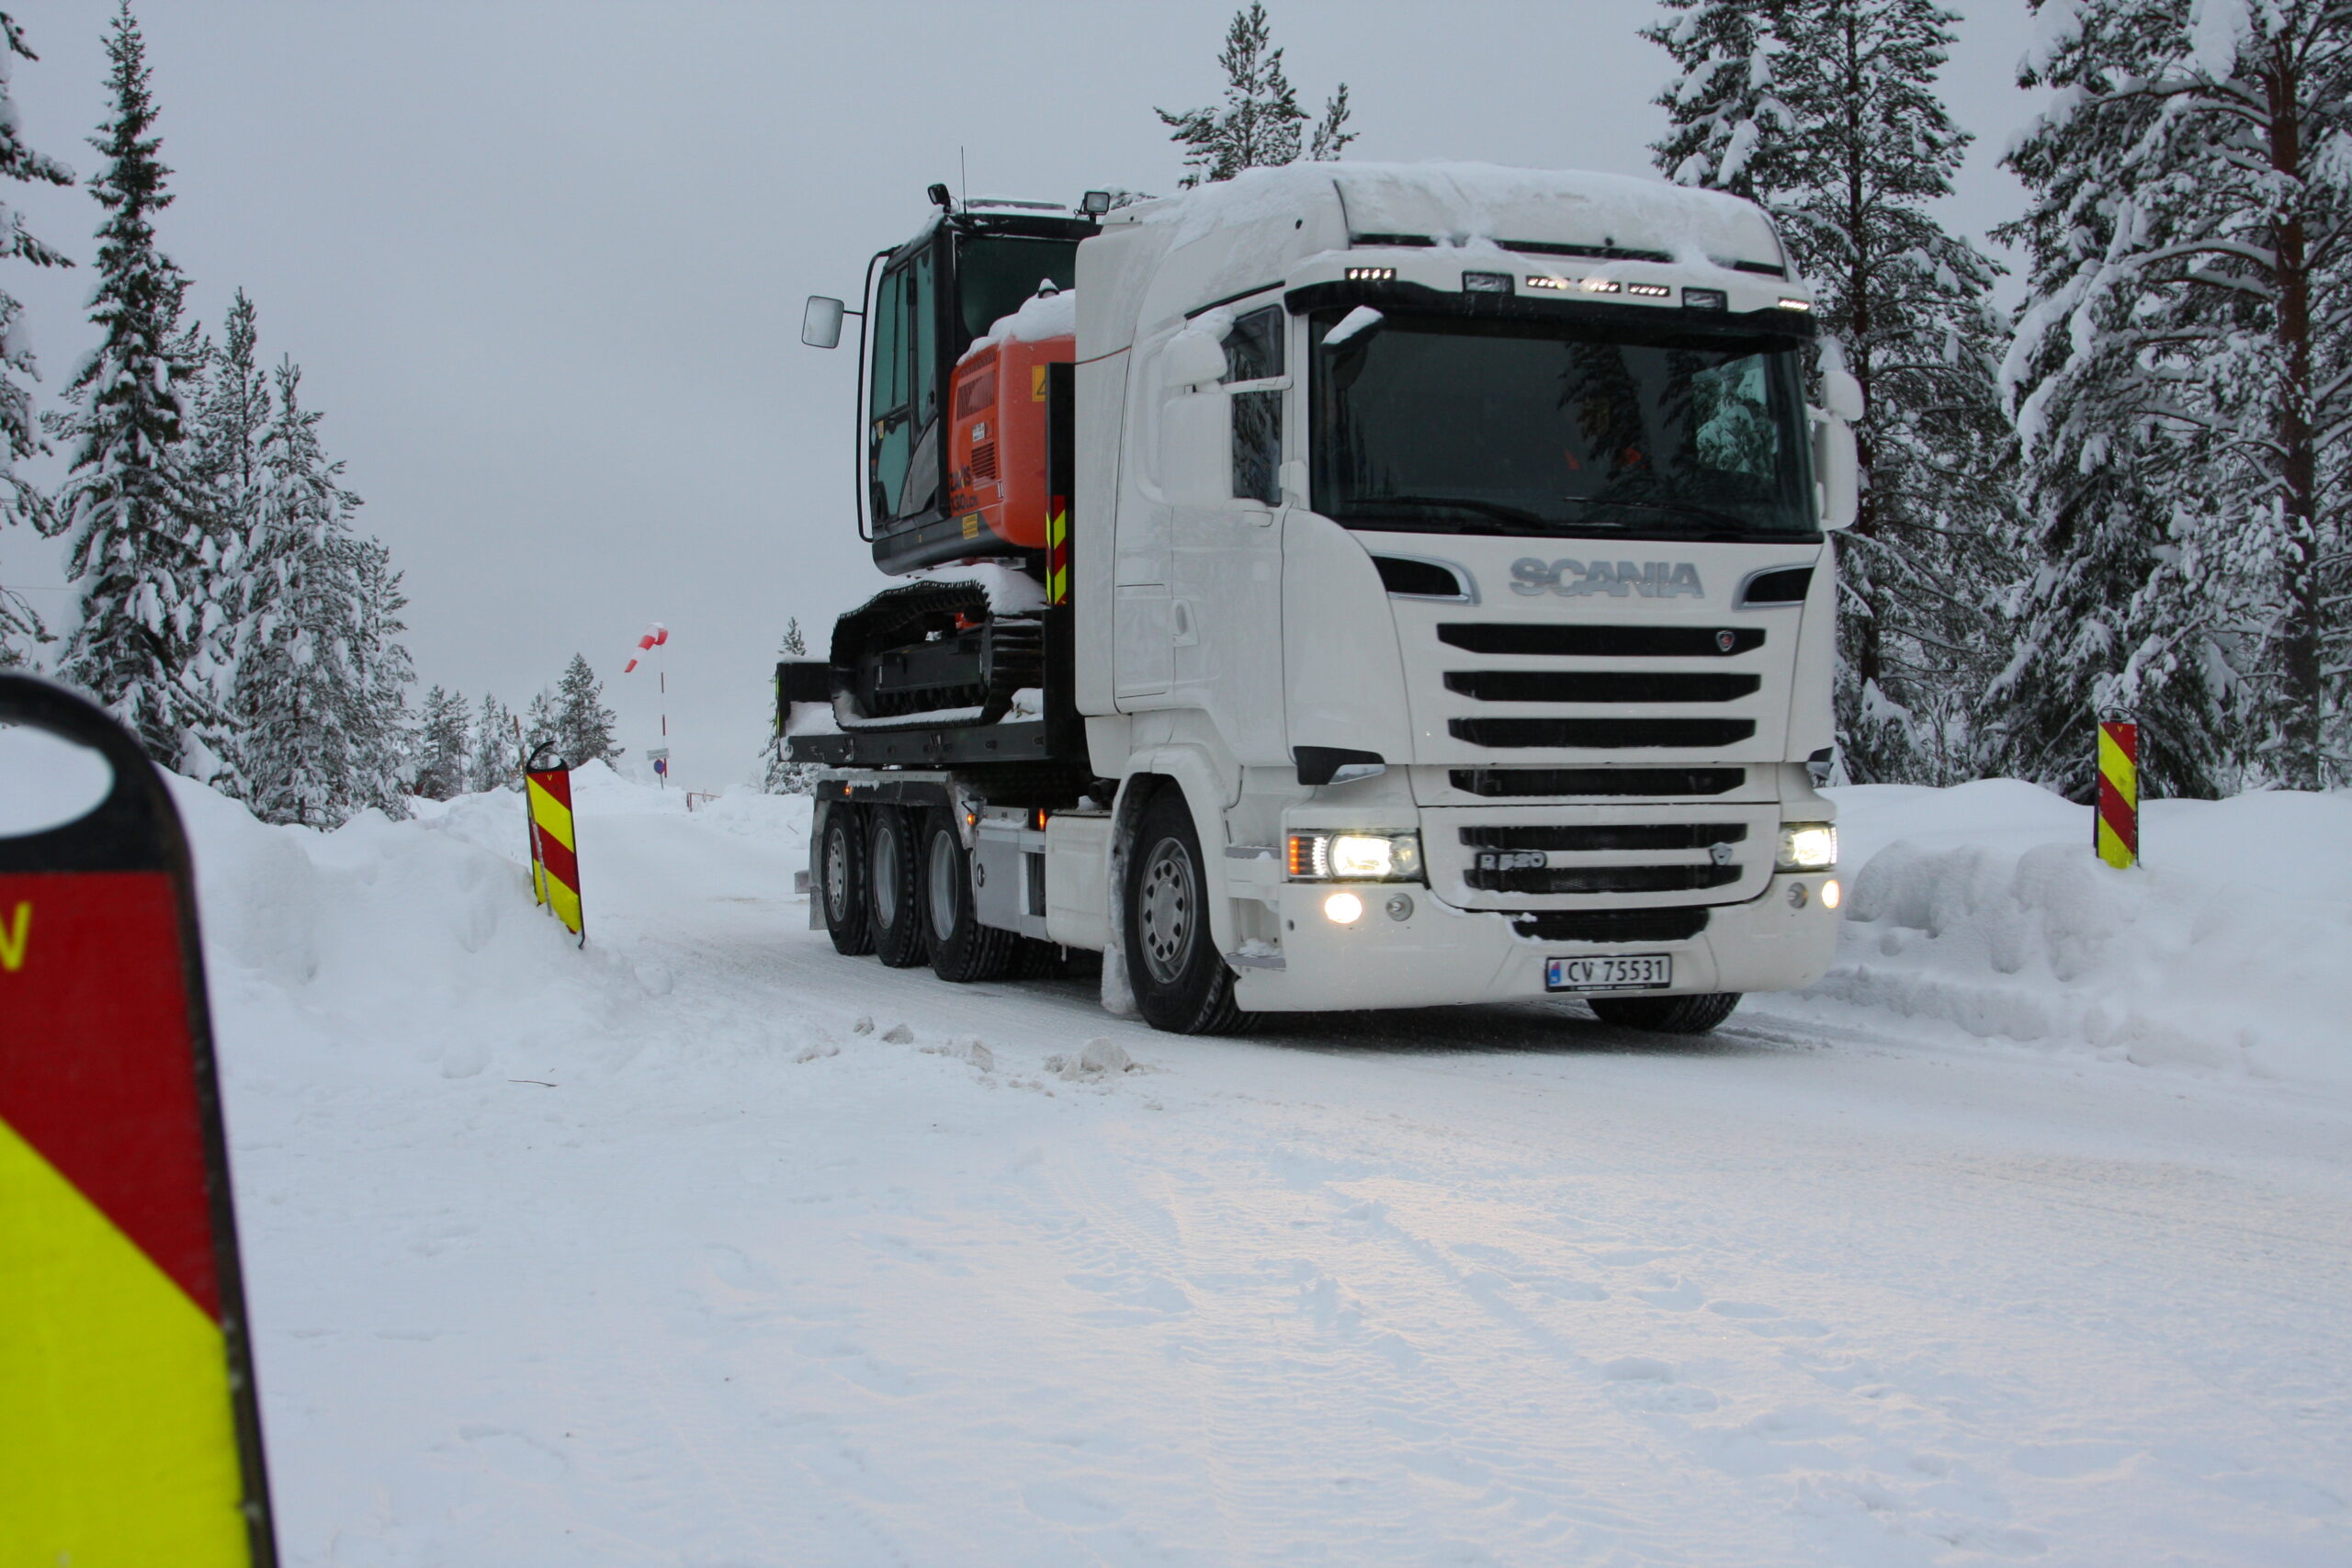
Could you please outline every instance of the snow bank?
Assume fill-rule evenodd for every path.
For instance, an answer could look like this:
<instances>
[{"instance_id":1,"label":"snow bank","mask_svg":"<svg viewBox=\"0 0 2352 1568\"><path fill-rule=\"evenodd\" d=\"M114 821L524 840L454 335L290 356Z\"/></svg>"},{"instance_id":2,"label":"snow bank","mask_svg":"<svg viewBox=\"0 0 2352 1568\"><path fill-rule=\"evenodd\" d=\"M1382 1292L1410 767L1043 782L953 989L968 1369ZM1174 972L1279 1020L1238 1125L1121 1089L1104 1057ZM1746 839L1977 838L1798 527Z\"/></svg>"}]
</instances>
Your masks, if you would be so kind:
<instances>
[{"instance_id":1,"label":"snow bank","mask_svg":"<svg viewBox=\"0 0 2352 1568\"><path fill-rule=\"evenodd\" d=\"M1851 887L1838 963L1812 996L1994 1040L2092 1050L2114 1059L2352 1089L2352 892L2341 872L2352 860L2352 795L2276 793L2218 801L2152 801L2143 810L2143 866L2117 873L2090 853L2090 810L2018 781L1985 781L1948 790L1870 786L1836 791Z\"/></svg>"},{"instance_id":2,"label":"snow bank","mask_svg":"<svg viewBox=\"0 0 2352 1568\"><path fill-rule=\"evenodd\" d=\"M370 811L332 833L261 824L240 804L175 775L168 779L190 838L217 1028L236 1043L233 1068L313 1073L322 1052L360 1075L476 1077L508 1056L537 1065L548 1050L612 1055L626 1037L628 1010L648 988L628 960L593 946L584 951L531 900L521 795L503 791L423 806L421 819L398 824ZM574 775L582 813L608 807L684 813L683 796L629 785L600 762ZM600 912L594 885L587 890L592 936Z\"/></svg>"}]
</instances>

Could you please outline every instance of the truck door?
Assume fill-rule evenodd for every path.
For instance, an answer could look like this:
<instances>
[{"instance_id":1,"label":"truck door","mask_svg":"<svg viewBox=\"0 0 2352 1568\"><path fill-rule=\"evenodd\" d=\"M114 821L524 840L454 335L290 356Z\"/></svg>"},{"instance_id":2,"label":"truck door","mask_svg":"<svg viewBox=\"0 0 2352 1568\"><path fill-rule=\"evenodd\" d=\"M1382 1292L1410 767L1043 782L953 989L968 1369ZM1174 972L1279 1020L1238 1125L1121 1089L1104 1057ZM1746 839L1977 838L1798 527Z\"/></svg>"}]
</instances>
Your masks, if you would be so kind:
<instances>
[{"instance_id":1,"label":"truck door","mask_svg":"<svg viewBox=\"0 0 2352 1568\"><path fill-rule=\"evenodd\" d=\"M1291 378L1287 374L1288 314L1279 303L1253 306L1243 301L1222 337L1227 367L1221 381L1229 408L1229 438L1219 494L1176 509L1171 533L1172 599L1170 619L1175 700L1208 711L1221 734L1243 761L1272 764L1284 761L1280 645L1282 544L1275 518L1283 502L1281 479Z\"/></svg>"},{"instance_id":2,"label":"truck door","mask_svg":"<svg viewBox=\"0 0 2352 1568\"><path fill-rule=\"evenodd\" d=\"M870 378L868 444L873 516L876 534L889 532L898 520L920 516L937 505L942 462L939 410L939 328L935 247L928 245L911 258L893 265L884 275L874 307L873 364Z\"/></svg>"}]
</instances>

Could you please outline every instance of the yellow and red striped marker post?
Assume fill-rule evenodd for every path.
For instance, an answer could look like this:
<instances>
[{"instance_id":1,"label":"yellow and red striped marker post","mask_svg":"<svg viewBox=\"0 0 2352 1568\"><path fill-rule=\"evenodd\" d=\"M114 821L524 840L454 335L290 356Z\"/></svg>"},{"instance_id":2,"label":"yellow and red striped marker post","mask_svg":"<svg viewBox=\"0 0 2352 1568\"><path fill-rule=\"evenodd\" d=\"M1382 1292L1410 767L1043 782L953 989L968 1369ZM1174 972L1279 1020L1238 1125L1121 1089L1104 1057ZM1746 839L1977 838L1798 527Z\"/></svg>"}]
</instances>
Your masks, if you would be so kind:
<instances>
[{"instance_id":1,"label":"yellow and red striped marker post","mask_svg":"<svg viewBox=\"0 0 2352 1568\"><path fill-rule=\"evenodd\" d=\"M267 1568L276 1559L188 858L177 817L154 769L127 734L83 699L42 681L0 674L0 722L22 722L99 750L114 772L110 794L77 822L0 841L0 1562L96 1568Z\"/></svg>"},{"instance_id":2,"label":"yellow and red striped marker post","mask_svg":"<svg viewBox=\"0 0 2352 1568\"><path fill-rule=\"evenodd\" d=\"M2113 867L2128 870L2138 861L2138 794L2136 774L2138 726L2129 721L2101 721L2098 726L2098 796L2096 815L2095 848L2099 859Z\"/></svg>"},{"instance_id":3,"label":"yellow and red striped marker post","mask_svg":"<svg viewBox=\"0 0 2352 1568\"><path fill-rule=\"evenodd\" d=\"M1068 603L1069 588L1069 509L1066 497L1056 495L1050 499L1047 524L1047 597L1049 604L1059 605Z\"/></svg>"},{"instance_id":4,"label":"yellow and red striped marker post","mask_svg":"<svg viewBox=\"0 0 2352 1568\"><path fill-rule=\"evenodd\" d=\"M584 944L584 924L581 896L575 827L568 764L526 771L526 779L535 897Z\"/></svg>"}]
</instances>

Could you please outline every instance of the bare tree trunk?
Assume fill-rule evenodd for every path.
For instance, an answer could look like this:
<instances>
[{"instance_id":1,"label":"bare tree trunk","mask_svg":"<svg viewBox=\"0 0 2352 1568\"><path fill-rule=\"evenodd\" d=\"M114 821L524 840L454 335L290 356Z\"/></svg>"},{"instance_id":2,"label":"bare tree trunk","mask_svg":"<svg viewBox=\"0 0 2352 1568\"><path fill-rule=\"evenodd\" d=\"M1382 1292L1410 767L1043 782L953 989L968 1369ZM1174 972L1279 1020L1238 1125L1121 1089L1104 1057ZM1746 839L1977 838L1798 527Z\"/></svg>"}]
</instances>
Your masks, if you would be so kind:
<instances>
[{"instance_id":1,"label":"bare tree trunk","mask_svg":"<svg viewBox=\"0 0 2352 1568\"><path fill-rule=\"evenodd\" d=\"M2275 331L2286 365L2286 384L2276 431L2281 459L2287 550L2281 571L2286 616L2280 638L2284 730L2283 781L2297 789L2316 790L2322 785L2321 748L2323 606L2317 524L2317 453L2312 425L2313 361L2307 237L2300 205L2280 212L2274 235L2278 301ZM2273 45L2272 65L2263 75L2268 100L2269 157L2272 167L2302 190L2311 171L2303 167L2298 93L2302 83L2288 39Z\"/></svg>"}]
</instances>

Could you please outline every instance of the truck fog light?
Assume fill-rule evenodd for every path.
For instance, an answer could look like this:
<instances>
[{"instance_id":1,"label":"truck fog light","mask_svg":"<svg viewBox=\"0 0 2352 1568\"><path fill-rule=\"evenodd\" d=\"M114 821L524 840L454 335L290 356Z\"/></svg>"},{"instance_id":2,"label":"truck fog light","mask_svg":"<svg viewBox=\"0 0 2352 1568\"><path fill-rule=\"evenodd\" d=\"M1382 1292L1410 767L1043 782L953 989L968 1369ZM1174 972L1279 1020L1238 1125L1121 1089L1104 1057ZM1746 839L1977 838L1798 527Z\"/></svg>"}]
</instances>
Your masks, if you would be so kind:
<instances>
[{"instance_id":1,"label":"truck fog light","mask_svg":"<svg viewBox=\"0 0 2352 1568\"><path fill-rule=\"evenodd\" d=\"M1351 925L1360 919L1363 912L1363 905L1360 897L1352 893L1341 891L1331 894L1324 901L1323 911L1329 919L1342 925Z\"/></svg>"},{"instance_id":2,"label":"truck fog light","mask_svg":"<svg viewBox=\"0 0 2352 1568\"><path fill-rule=\"evenodd\" d=\"M1822 887L1820 897L1825 908L1833 910L1838 908L1842 901L1842 890L1839 883L1834 878L1825 882Z\"/></svg>"},{"instance_id":3,"label":"truck fog light","mask_svg":"<svg viewBox=\"0 0 2352 1568\"><path fill-rule=\"evenodd\" d=\"M1401 922L1409 919L1414 911L1413 899L1408 895L1400 893L1392 896L1385 903L1385 911L1391 919Z\"/></svg>"}]
</instances>

